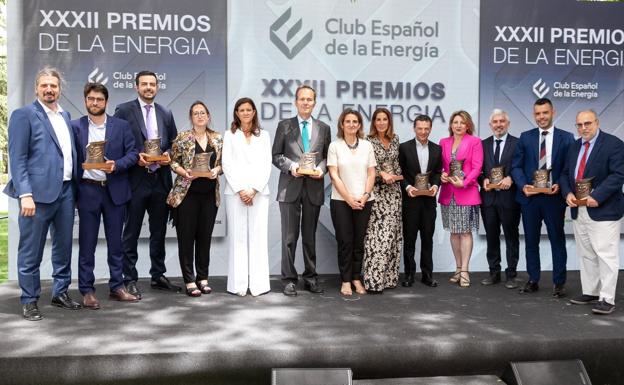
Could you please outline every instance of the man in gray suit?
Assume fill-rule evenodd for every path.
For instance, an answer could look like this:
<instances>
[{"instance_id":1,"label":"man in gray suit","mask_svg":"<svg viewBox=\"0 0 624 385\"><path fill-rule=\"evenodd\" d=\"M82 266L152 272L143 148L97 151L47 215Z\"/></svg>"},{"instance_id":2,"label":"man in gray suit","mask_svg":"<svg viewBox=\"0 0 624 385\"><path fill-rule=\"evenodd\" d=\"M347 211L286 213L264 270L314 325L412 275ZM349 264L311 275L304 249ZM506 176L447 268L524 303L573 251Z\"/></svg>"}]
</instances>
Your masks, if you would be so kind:
<instances>
[{"instance_id":1,"label":"man in gray suit","mask_svg":"<svg viewBox=\"0 0 624 385\"><path fill-rule=\"evenodd\" d=\"M300 85L295 92L295 104L298 116L279 122L276 132L272 150L273 164L281 171L279 181L277 198L280 208L282 235L282 279L285 285L283 293L288 296L297 296L296 283L299 277L294 264L297 243L301 226L304 262L305 268L302 276L305 289L318 295L324 291L317 283L315 239L317 224L321 206L324 202L324 176L326 172L326 159L331 137L329 125L311 117L316 101L316 91L308 85ZM306 152L316 152L316 175L304 176L298 172L300 157Z\"/></svg>"}]
</instances>

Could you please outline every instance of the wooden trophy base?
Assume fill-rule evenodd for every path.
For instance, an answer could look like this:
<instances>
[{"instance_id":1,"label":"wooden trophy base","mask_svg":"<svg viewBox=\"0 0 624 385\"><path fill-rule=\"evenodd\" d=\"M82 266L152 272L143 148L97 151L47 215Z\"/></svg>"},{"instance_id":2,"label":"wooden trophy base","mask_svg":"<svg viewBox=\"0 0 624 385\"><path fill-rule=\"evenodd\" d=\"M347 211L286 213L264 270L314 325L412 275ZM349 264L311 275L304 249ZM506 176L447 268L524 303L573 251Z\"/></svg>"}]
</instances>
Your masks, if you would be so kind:
<instances>
[{"instance_id":1,"label":"wooden trophy base","mask_svg":"<svg viewBox=\"0 0 624 385\"><path fill-rule=\"evenodd\" d=\"M543 188L530 186L526 188L528 192L541 193L551 193L553 192L553 188L551 187L545 187Z\"/></svg>"},{"instance_id":2,"label":"wooden trophy base","mask_svg":"<svg viewBox=\"0 0 624 385\"><path fill-rule=\"evenodd\" d=\"M149 163L158 162L164 162L169 161L169 157L166 155L145 155L144 158L146 162L151 162Z\"/></svg>"},{"instance_id":3,"label":"wooden trophy base","mask_svg":"<svg viewBox=\"0 0 624 385\"><path fill-rule=\"evenodd\" d=\"M83 170L93 170L110 171L112 167L112 164L100 162L96 163L83 163L82 166Z\"/></svg>"},{"instance_id":4,"label":"wooden trophy base","mask_svg":"<svg viewBox=\"0 0 624 385\"><path fill-rule=\"evenodd\" d=\"M500 183L490 183L486 184L486 187L489 189L500 189Z\"/></svg>"},{"instance_id":5,"label":"wooden trophy base","mask_svg":"<svg viewBox=\"0 0 624 385\"><path fill-rule=\"evenodd\" d=\"M587 206L587 199L574 199L573 201L576 205L580 207L581 206Z\"/></svg>"},{"instance_id":6,"label":"wooden trophy base","mask_svg":"<svg viewBox=\"0 0 624 385\"><path fill-rule=\"evenodd\" d=\"M320 175L320 171L312 169L304 169L298 168L297 171L298 174L309 176L316 176Z\"/></svg>"},{"instance_id":7,"label":"wooden trophy base","mask_svg":"<svg viewBox=\"0 0 624 385\"><path fill-rule=\"evenodd\" d=\"M414 194L415 198L416 197L424 196L431 197L435 195L435 192L432 190L416 190Z\"/></svg>"},{"instance_id":8,"label":"wooden trophy base","mask_svg":"<svg viewBox=\"0 0 624 385\"><path fill-rule=\"evenodd\" d=\"M191 170L191 175L195 177L202 178L211 178L213 175L214 174L210 171L199 171Z\"/></svg>"}]
</instances>

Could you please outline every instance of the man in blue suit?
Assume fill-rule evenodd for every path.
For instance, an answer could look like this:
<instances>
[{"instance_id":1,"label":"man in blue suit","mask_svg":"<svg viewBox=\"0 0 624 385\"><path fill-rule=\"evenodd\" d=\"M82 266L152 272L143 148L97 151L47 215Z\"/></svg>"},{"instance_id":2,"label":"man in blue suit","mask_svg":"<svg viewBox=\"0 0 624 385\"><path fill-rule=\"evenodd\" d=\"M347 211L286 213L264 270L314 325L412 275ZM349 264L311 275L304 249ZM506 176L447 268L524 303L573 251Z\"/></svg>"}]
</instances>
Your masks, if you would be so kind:
<instances>
[{"instance_id":1,"label":"man in blue suit","mask_svg":"<svg viewBox=\"0 0 624 385\"><path fill-rule=\"evenodd\" d=\"M45 67L36 75L35 88L37 98L35 102L16 110L11 114L8 131L11 179L3 192L19 201L20 211L18 220L20 235L17 260L19 285L22 291L21 298L23 317L31 321L37 321L43 318L37 304L41 292L39 268L42 260L46 237L49 228L52 242L51 260L53 269L52 305L71 310L81 309L80 304L72 300L67 293L71 280L71 254L74 213L74 193L77 168L76 150L70 127L70 116L58 103L61 92L61 76L57 70Z\"/></svg>"},{"instance_id":2,"label":"man in blue suit","mask_svg":"<svg viewBox=\"0 0 624 385\"><path fill-rule=\"evenodd\" d=\"M172 187L172 179L169 161L150 163L145 160L144 143L146 139L160 138L160 146L163 153L168 155L173 141L178 133L172 113L163 106L154 102L158 89L158 80L156 74L150 71L141 71L135 75L135 82L138 98L121 104L116 107L114 116L123 119L129 123L139 155L138 163L129 170L132 197L128 205L122 240L124 253L123 276L128 292L140 299L142 294L137 286L138 274L136 267L138 256L137 247L145 212L148 212L150 237L149 248L151 263L151 288L179 292L181 288L172 284L164 275L166 271L165 260L165 243L166 227L169 211L165 200Z\"/></svg>"},{"instance_id":3,"label":"man in blue suit","mask_svg":"<svg viewBox=\"0 0 624 385\"><path fill-rule=\"evenodd\" d=\"M569 146L573 143L574 139L571 133L555 128L553 122L555 111L551 101L546 98L541 98L534 103L533 112L537 127L522 133L517 144L512 163L511 175L518 188L516 199L521 206L522 219L525 236L525 250L529 280L519 292L528 293L536 292L539 288L538 284L541 274L539 247L542 221L545 223L551 246L553 265L553 297L561 297L565 295L566 268L567 258L564 229L565 203L559 192L559 181ZM550 169L552 191L548 193L537 193L530 190L533 178L533 173L538 169Z\"/></svg>"},{"instance_id":4,"label":"man in blue suit","mask_svg":"<svg viewBox=\"0 0 624 385\"><path fill-rule=\"evenodd\" d=\"M104 170L96 169L83 170L80 166L78 173L78 193L77 197L79 218L79 289L83 297L83 306L90 309L100 309L100 303L95 295L94 278L95 253L101 219L103 216L107 246L110 277L109 282L110 298L120 301L138 301L137 297L128 293L124 285L122 272L123 260L123 252L121 242L126 203L131 199L131 191L127 170L136 163L138 156L133 135L127 122L107 115L106 110L108 98L108 90L104 85L96 83L86 83L84 90L85 104L88 114L77 120L71 122L77 150L79 165L86 161L87 146L90 142L105 141L104 156L107 166Z\"/></svg>"},{"instance_id":5,"label":"man in blue suit","mask_svg":"<svg viewBox=\"0 0 624 385\"><path fill-rule=\"evenodd\" d=\"M569 301L574 304L587 304L594 303L592 311L597 314L611 314L615 308L615 295L619 266L618 254L620 239L621 218L624 214L624 196L622 189L624 182L624 142L618 138L600 130L600 123L596 113L592 110L583 110L576 115L576 126L580 137L570 148L560 181L562 194L571 208L577 253L580 263L582 294ZM575 181L592 177L592 189L583 206L577 205L575 197Z\"/></svg>"}]
</instances>

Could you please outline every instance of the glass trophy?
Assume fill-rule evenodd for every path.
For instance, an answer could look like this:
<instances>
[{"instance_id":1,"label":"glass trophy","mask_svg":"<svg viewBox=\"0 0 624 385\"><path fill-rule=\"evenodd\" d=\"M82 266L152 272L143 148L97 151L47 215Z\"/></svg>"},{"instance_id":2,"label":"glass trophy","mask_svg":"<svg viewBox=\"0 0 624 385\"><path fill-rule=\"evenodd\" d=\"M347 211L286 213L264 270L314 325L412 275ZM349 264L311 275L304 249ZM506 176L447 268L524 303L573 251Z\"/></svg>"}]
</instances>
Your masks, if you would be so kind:
<instances>
[{"instance_id":1,"label":"glass trophy","mask_svg":"<svg viewBox=\"0 0 624 385\"><path fill-rule=\"evenodd\" d=\"M301 158L299 160L299 167L296 172L303 175L320 175L319 171L315 169L316 165L316 159L318 152L307 152L302 154Z\"/></svg>"}]
</instances>

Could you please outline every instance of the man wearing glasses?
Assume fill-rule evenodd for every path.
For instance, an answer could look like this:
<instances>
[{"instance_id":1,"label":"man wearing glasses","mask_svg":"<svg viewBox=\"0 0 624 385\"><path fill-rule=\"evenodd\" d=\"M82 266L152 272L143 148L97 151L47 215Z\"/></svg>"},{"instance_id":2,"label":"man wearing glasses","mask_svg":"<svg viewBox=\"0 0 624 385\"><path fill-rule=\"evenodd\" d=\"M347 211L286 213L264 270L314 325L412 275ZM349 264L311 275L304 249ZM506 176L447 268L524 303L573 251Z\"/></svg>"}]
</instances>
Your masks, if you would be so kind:
<instances>
[{"instance_id":1,"label":"man wearing glasses","mask_svg":"<svg viewBox=\"0 0 624 385\"><path fill-rule=\"evenodd\" d=\"M122 232L126 203L132 198L128 174L128 170L137 162L138 154L129 124L125 121L106 114L108 91L104 85L96 83L87 83L84 88L85 106L88 114L71 123L77 150L78 164L84 163L87 158L87 147L90 143L105 141L103 157L107 166L97 169L85 169L81 166L78 171L78 187L79 239L79 289L83 297L83 306L90 309L100 309L100 304L95 294L94 279L95 253L101 217L104 221L107 250L107 260L110 272L109 287L111 300L135 302L139 298L128 293L124 285L122 270L123 265Z\"/></svg>"},{"instance_id":2,"label":"man wearing glasses","mask_svg":"<svg viewBox=\"0 0 624 385\"><path fill-rule=\"evenodd\" d=\"M580 305L593 303L592 312L596 314L611 314L615 308L615 295L619 265L618 253L620 238L621 219L624 214L624 196L622 189L624 182L624 142L615 136L599 130L600 124L596 113L592 110L579 111L576 117L576 125L580 138L570 147L560 181L562 193L571 209L577 254L580 264L582 294L571 299L571 303ZM592 178L590 195L580 201L576 196L576 183Z\"/></svg>"}]
</instances>

